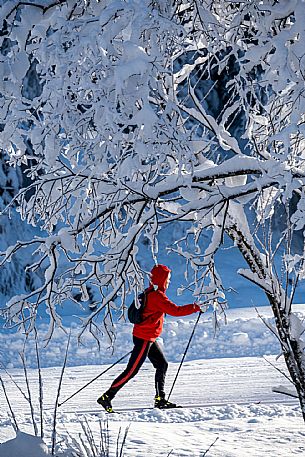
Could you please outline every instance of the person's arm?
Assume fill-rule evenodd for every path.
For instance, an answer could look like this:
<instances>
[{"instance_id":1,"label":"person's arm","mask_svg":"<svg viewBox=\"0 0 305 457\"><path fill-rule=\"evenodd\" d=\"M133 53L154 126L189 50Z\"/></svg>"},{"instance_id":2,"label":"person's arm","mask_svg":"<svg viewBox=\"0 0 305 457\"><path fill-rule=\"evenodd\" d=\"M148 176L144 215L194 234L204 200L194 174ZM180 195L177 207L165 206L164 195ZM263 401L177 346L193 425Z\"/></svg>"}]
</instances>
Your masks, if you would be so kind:
<instances>
[{"instance_id":1,"label":"person's arm","mask_svg":"<svg viewBox=\"0 0 305 457\"><path fill-rule=\"evenodd\" d=\"M178 306L170 300L168 298L165 294L159 291L158 296L156 300L156 307L161 311L167 314L174 316L184 316L192 314L201 311L200 306L196 304L190 304L179 306Z\"/></svg>"}]
</instances>

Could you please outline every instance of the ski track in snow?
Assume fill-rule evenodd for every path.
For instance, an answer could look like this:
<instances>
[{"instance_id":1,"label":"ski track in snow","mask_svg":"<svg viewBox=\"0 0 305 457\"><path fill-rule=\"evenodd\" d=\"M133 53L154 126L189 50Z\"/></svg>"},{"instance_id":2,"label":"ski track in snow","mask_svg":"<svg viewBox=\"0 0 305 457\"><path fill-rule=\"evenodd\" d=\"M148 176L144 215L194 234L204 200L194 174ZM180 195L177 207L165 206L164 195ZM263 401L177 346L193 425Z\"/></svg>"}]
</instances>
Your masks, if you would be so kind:
<instances>
[{"instance_id":1,"label":"ski track in snow","mask_svg":"<svg viewBox=\"0 0 305 457\"><path fill-rule=\"evenodd\" d=\"M297 401L290 397L272 392L272 387L281 384L290 387L290 383L263 358L233 358L229 359L212 359L187 362L183 365L171 396L171 400L182 406L195 407L226 406L232 404L242 405L279 403L289 405L298 405ZM113 401L113 406L115 410L150 408L153 404L154 392L154 370L149 362L145 362L138 375L134 378L121 390ZM102 412L100 407L96 402L97 397L109 387L112 381L124 368L125 364L119 364L65 403L59 409L60 414L73 413L97 413ZM109 366L81 366L66 368L61 389L60 403L64 402L67 398ZM45 408L51 411L55 402L59 380L62 368L43 368L44 402ZM14 407L15 413L22 414L27 408L27 403L7 375L3 374L3 379L7 386L8 397L16 399L17 403ZM178 369L178 363L170 363L166 383L168 392ZM24 390L25 386L23 370L11 370L11 374L18 385ZM33 387L37 382L37 370L29 370L28 374L30 383ZM278 363L277 367L285 371L284 362ZM0 396L1 404L5 403L2 391ZM35 398L36 406L38 406L38 398ZM273 357L268 358L274 363Z\"/></svg>"}]
</instances>

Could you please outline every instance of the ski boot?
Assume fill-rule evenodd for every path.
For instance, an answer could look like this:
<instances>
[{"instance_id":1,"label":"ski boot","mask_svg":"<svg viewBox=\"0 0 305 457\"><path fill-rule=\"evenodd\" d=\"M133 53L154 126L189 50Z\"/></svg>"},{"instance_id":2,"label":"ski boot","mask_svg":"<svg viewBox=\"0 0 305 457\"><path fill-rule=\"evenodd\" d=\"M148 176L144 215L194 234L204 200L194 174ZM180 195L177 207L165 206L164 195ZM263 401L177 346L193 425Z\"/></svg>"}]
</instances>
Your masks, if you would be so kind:
<instances>
[{"instance_id":1,"label":"ski boot","mask_svg":"<svg viewBox=\"0 0 305 457\"><path fill-rule=\"evenodd\" d=\"M112 406L111 401L109 397L105 392L102 396L97 399L97 403L101 405L106 411L108 413L112 413L114 412Z\"/></svg>"},{"instance_id":2,"label":"ski boot","mask_svg":"<svg viewBox=\"0 0 305 457\"><path fill-rule=\"evenodd\" d=\"M154 407L160 409L181 408L178 406L174 403L167 401L164 397L156 395L154 401Z\"/></svg>"}]
</instances>

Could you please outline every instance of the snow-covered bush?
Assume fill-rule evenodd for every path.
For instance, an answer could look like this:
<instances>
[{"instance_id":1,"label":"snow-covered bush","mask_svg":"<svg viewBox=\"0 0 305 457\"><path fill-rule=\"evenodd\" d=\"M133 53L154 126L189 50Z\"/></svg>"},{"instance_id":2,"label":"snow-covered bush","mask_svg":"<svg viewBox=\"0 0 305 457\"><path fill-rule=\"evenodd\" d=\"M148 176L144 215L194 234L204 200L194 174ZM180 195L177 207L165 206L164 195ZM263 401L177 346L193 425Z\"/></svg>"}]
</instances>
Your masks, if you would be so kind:
<instances>
[{"instance_id":1,"label":"snow-covered bush","mask_svg":"<svg viewBox=\"0 0 305 457\"><path fill-rule=\"evenodd\" d=\"M124 312L126 294L143 286L144 273L138 263L138 245L143 236L149 240L153 259L158 259L158 232L175 220L185 224L185 235L171 248L185 259L188 277L195 296L219 309L226 303L222 284L213 256L228 234L243 255L249 267L239 272L263 290L273 309L282 350L293 382L297 388L305 417L305 377L303 332L290 311L296 285L304 278L304 254L297 255L290 249L294 231L304 229L304 19L304 1L286 0L279 3L268 0L236 2L184 0L179 2L58 0L32 3L14 1L5 3L1 11L1 59L4 77L1 81L1 142L13 166L25 165L33 182L14 199L23 218L33 225L39 224L47 233L11 248L2 254L2 263L9 261L14 253L27 245L35 245L40 259L28 268L34 270L46 264L44 283L33 292L12 298L7 305L6 318L22 324L26 315L26 331L33 329L39 305L46 303L50 318L50 335L60 320L56 309L80 290L86 300L88 285L96 299L96 309L84 323L95 334L97 330L96 317L102 314L108 331L115 307ZM215 117L209 107L216 74L227 93L226 101ZM286 209L286 225L279 240L272 237L278 203ZM275 260L279 253L282 257L282 273L275 270ZM255 228L249 225L250 209L256 218ZM233 77L224 77L225 68L232 69ZM232 123L241 122L233 137ZM26 86L35 79L35 92Z\"/></svg>"}]
</instances>

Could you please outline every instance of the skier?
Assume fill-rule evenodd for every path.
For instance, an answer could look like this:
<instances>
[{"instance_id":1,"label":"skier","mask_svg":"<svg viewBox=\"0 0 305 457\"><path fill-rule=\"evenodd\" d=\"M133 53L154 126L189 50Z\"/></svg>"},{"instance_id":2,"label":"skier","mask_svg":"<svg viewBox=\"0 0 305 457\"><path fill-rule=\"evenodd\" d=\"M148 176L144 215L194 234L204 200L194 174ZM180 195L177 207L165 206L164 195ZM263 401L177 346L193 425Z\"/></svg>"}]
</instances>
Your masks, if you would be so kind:
<instances>
[{"instance_id":1,"label":"skier","mask_svg":"<svg viewBox=\"0 0 305 457\"><path fill-rule=\"evenodd\" d=\"M177 405L166 400L164 390L165 378L168 366L168 363L160 346L157 340L161 333L163 328L164 314L168 314L174 316L184 316L201 311L200 307L197 303L178 306L168 299L165 292L168 287L170 282L171 270L164 265L158 264L153 267L150 276L150 284L146 292L146 301L143 315L142 322L133 326L133 338L134 346L128 363L126 368L113 382L110 387L97 401L107 412L113 412L111 401L122 387L137 374L147 356L156 370L155 375L155 383L156 393L154 401L154 406L160 409L175 408Z\"/></svg>"}]
</instances>

